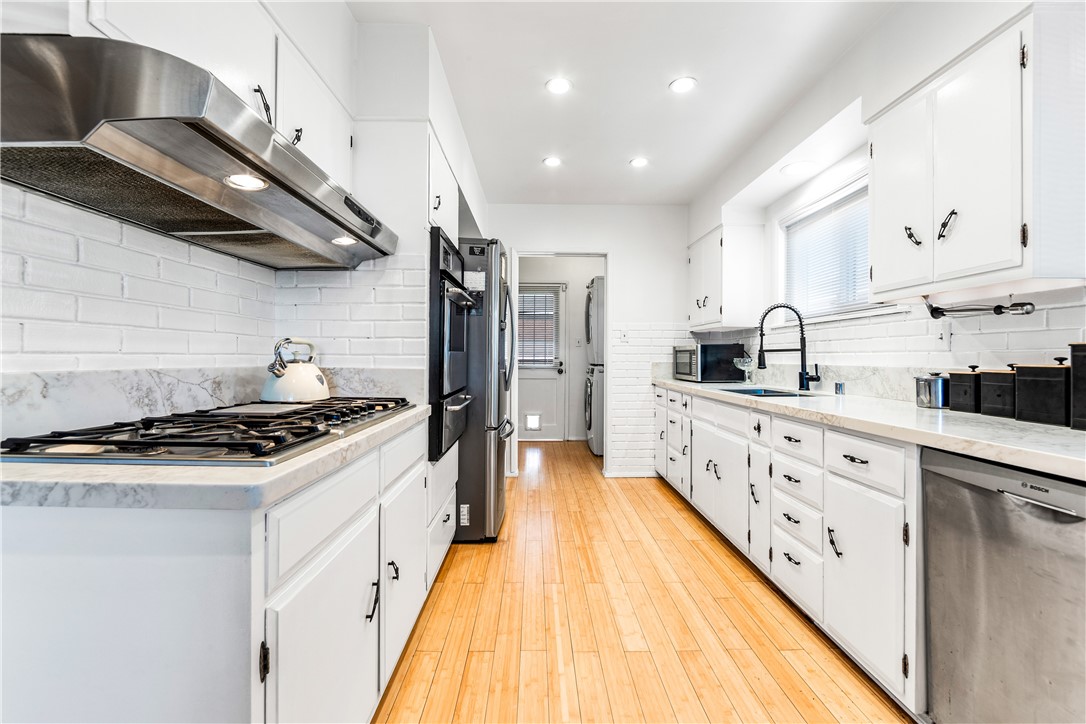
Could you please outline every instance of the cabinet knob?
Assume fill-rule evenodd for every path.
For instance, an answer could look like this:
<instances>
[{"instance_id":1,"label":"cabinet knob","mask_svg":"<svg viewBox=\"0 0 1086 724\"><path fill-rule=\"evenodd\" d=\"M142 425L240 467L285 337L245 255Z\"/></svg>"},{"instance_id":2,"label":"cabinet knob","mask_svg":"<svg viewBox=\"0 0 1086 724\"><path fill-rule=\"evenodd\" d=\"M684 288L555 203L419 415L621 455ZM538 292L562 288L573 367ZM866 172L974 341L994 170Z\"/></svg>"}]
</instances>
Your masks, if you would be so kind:
<instances>
[{"instance_id":1,"label":"cabinet knob","mask_svg":"<svg viewBox=\"0 0 1086 724\"><path fill-rule=\"evenodd\" d=\"M1068 358L1066 357L1055 357L1054 359L1058 364L1059 366L1063 366L1064 362L1066 362Z\"/></svg>"}]
</instances>

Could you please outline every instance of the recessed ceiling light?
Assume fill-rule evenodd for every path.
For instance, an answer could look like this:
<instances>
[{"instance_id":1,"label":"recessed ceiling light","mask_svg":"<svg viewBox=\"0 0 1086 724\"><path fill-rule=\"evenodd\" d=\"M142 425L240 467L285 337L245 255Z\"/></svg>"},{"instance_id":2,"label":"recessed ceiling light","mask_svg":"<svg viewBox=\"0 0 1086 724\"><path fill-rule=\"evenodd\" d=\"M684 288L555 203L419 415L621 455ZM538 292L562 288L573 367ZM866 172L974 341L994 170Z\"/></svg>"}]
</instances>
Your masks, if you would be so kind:
<instances>
[{"instance_id":1,"label":"recessed ceiling light","mask_svg":"<svg viewBox=\"0 0 1086 724\"><path fill-rule=\"evenodd\" d=\"M348 246L353 245L359 242L359 240L349 236L340 236L342 237L333 238L331 241L333 244L341 246Z\"/></svg>"},{"instance_id":2,"label":"recessed ceiling light","mask_svg":"<svg viewBox=\"0 0 1086 724\"><path fill-rule=\"evenodd\" d=\"M554 94L566 94L572 87L572 83L567 79L559 77L548 80L546 84L547 90Z\"/></svg>"},{"instance_id":3,"label":"recessed ceiling light","mask_svg":"<svg viewBox=\"0 0 1086 724\"><path fill-rule=\"evenodd\" d=\"M644 167L648 164L648 160L643 157L635 157L629 161L629 165L635 168L640 168Z\"/></svg>"},{"instance_id":4,"label":"recessed ceiling light","mask_svg":"<svg viewBox=\"0 0 1086 724\"><path fill-rule=\"evenodd\" d=\"M562 162L560 158L552 156L550 156L543 159L542 163L549 167L556 167L560 166Z\"/></svg>"},{"instance_id":5,"label":"recessed ceiling light","mask_svg":"<svg viewBox=\"0 0 1086 724\"><path fill-rule=\"evenodd\" d=\"M266 180L251 174L236 174L225 177L224 183L229 186L236 189L248 191L258 191L268 188L269 184Z\"/></svg>"},{"instance_id":6,"label":"recessed ceiling light","mask_svg":"<svg viewBox=\"0 0 1086 724\"><path fill-rule=\"evenodd\" d=\"M780 174L788 176L799 176L808 175L816 171L818 166L814 161L802 160L787 164L780 169Z\"/></svg>"},{"instance_id":7,"label":"recessed ceiling light","mask_svg":"<svg viewBox=\"0 0 1086 724\"><path fill-rule=\"evenodd\" d=\"M692 90L697 84L697 80L692 77L682 77L674 80L669 84L669 88L676 93L686 93Z\"/></svg>"}]
</instances>

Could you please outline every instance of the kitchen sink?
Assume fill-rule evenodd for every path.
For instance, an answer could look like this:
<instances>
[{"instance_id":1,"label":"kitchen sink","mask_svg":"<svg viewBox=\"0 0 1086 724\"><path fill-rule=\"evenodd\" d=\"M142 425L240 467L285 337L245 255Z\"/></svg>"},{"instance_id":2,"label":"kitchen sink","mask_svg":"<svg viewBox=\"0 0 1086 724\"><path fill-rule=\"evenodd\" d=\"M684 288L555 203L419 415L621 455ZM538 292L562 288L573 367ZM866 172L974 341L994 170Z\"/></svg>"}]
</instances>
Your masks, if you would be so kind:
<instances>
[{"instance_id":1,"label":"kitchen sink","mask_svg":"<svg viewBox=\"0 0 1086 724\"><path fill-rule=\"evenodd\" d=\"M742 389L732 389L722 390L731 393L736 394L765 397L794 397L813 396L808 393L793 391L768 389L764 388L746 388Z\"/></svg>"}]
</instances>

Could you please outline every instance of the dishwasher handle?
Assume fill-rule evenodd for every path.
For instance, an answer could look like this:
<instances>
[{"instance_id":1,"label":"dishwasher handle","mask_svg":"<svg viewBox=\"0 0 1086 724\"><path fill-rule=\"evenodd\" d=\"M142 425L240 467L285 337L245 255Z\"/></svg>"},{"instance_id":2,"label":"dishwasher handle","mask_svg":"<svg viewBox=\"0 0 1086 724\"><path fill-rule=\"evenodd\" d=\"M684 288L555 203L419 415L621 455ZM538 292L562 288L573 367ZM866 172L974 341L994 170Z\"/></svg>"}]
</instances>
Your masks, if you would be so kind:
<instances>
[{"instance_id":1,"label":"dishwasher handle","mask_svg":"<svg viewBox=\"0 0 1086 724\"><path fill-rule=\"evenodd\" d=\"M1084 516L1074 510L1039 501L1009 492L1003 489L997 489L997 492L1015 501L1027 503L1075 517L1081 518Z\"/></svg>"}]
</instances>

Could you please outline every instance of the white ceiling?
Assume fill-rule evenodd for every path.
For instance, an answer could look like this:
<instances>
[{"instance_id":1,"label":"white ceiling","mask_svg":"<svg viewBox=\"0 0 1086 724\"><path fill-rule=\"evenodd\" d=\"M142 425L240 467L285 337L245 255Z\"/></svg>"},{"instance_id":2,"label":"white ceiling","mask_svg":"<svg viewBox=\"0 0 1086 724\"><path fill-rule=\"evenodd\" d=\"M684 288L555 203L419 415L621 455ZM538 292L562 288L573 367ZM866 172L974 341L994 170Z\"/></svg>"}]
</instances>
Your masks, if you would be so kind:
<instances>
[{"instance_id":1,"label":"white ceiling","mask_svg":"<svg viewBox=\"0 0 1086 724\"><path fill-rule=\"evenodd\" d=\"M689 3L581 2L349 2L352 12L361 22L412 22L431 26L488 201L494 203L686 204L773 122L892 6L885 2L713 2ZM699 86L687 95L675 95L666 88L675 77L696 76ZM567 76L575 85L570 93L556 97L543 86L553 76ZM545 168L540 160L554 154L564 161L560 168ZM627 162L637 155L650 159L647 168L632 169Z\"/></svg>"}]
</instances>

